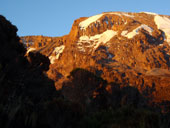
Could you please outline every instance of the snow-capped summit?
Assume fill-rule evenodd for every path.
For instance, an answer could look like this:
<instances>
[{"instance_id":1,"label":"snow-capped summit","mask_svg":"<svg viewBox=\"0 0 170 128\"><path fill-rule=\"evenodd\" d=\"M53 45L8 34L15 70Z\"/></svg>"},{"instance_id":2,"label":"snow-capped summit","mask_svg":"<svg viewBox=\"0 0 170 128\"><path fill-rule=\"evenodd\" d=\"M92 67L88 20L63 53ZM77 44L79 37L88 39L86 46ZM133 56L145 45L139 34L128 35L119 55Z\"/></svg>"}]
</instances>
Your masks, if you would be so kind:
<instances>
[{"instance_id":1,"label":"snow-capped summit","mask_svg":"<svg viewBox=\"0 0 170 128\"><path fill-rule=\"evenodd\" d=\"M67 78L67 76L75 67L84 68L97 73L105 79L110 82L116 82L133 86L140 88L144 88L147 86L153 87L153 82L156 87L163 87L163 91L169 84L169 75L166 76L166 74L170 74L168 69L170 69L170 16L155 14L157 13L145 12L136 13L116 12L106 12L94 16L88 17L83 17L75 20L72 26L71 30L69 34L62 37L50 38L52 37L22 37L23 43L27 42L27 46L34 48L38 51L47 56L48 56L51 61L50 71L49 69L48 74L53 80L56 76L55 71L59 72L62 76ZM155 68L157 72L162 72L163 76L155 74ZM164 77L164 81L158 77Z\"/></svg>"}]
</instances>

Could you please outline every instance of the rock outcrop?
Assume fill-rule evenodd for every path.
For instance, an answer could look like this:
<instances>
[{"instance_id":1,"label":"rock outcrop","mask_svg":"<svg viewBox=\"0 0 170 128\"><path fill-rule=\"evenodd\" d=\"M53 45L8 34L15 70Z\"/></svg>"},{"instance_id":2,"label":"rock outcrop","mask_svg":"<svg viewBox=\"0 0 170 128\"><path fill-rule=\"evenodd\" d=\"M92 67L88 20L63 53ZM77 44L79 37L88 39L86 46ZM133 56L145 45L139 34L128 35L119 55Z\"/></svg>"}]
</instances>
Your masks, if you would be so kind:
<instances>
[{"instance_id":1,"label":"rock outcrop","mask_svg":"<svg viewBox=\"0 0 170 128\"><path fill-rule=\"evenodd\" d=\"M59 96L59 93L57 93L54 85L54 82L44 75L43 72L48 70L50 65L49 58L39 53L30 53L27 57L25 56L26 50L23 45L19 43L20 39L17 35L17 28L8 21L7 22L6 18L0 15L0 127L12 128L23 127L23 128L30 127L37 127L42 124L38 121L42 115L41 111L47 112L47 109L43 108L47 105L47 102L51 102L56 96ZM47 120L43 122L47 124ZM46 119L45 115L44 116Z\"/></svg>"}]
</instances>

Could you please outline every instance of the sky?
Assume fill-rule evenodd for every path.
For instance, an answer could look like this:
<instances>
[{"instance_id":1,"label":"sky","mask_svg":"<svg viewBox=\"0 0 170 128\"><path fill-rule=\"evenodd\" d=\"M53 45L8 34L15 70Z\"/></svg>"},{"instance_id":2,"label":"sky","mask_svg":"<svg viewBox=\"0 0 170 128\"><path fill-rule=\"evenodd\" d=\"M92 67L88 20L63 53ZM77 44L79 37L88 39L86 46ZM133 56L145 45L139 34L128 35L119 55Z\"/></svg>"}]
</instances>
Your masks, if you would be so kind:
<instances>
[{"instance_id":1,"label":"sky","mask_svg":"<svg viewBox=\"0 0 170 128\"><path fill-rule=\"evenodd\" d=\"M170 0L114 0L0 0L0 15L2 15L6 17L13 24L17 26L18 30L18 35L21 36L37 35L50 36L56 37L57 36L62 36L68 34L69 34L70 31L73 23L75 19L77 19L81 17L87 17L102 13L103 12L117 11L130 12L140 12L144 11L149 12L154 12L160 14L170 15Z\"/></svg>"}]
</instances>

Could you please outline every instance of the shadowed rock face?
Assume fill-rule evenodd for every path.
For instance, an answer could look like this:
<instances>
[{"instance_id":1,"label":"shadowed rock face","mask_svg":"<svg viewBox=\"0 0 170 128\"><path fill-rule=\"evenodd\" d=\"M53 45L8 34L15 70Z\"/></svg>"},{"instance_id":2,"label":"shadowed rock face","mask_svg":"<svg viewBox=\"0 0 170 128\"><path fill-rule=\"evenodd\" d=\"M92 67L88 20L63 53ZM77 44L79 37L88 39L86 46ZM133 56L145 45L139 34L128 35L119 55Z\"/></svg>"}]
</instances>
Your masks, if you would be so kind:
<instances>
[{"instance_id":1,"label":"shadowed rock face","mask_svg":"<svg viewBox=\"0 0 170 128\"><path fill-rule=\"evenodd\" d=\"M95 16L89 17L85 17L75 20L69 35L61 37L52 38L48 37L35 37L24 37L20 38L27 44L33 43L32 48L36 48L36 50L49 57L51 62L50 68L47 73L49 77L56 81L55 84L57 89L60 89L62 87L62 83L73 69L78 68L76 67L84 68L90 71L100 74L101 77L105 79L109 82L114 82L121 83L122 86L126 86L128 84L132 86L137 87L140 91L144 91L146 88L150 88L152 90L149 94L154 95L156 100L164 100L162 99L170 100L168 94L162 90L168 90L169 80L168 81L169 75L170 60L169 57L170 51L168 36L169 38L167 31L163 28L166 26L160 26L165 23L170 16L165 16L146 12L140 13L111 12L107 12ZM156 67L161 73L163 68L167 72L162 75L151 75L152 73L147 72L152 72ZM37 44L45 42L45 44L37 48ZM159 96L156 94L166 94L163 96ZM169 25L165 27L169 30ZM153 91L153 84L155 89ZM60 74L59 76L56 74Z\"/></svg>"},{"instance_id":2,"label":"shadowed rock face","mask_svg":"<svg viewBox=\"0 0 170 128\"><path fill-rule=\"evenodd\" d=\"M14 26L2 16L0 16L0 46L1 44L0 51L0 107L0 127L16 128L19 127L34 127L32 123L26 120L34 120L35 126L40 125L36 122L40 118L39 116L44 109L47 104L45 103L52 101L53 98L57 96L56 90L54 86L54 82L44 75L42 71L47 71L49 68L49 59L45 56L39 53L32 53L30 52L26 59L25 55L26 50L20 42L19 44L19 38L16 33L18 29Z\"/></svg>"}]
</instances>

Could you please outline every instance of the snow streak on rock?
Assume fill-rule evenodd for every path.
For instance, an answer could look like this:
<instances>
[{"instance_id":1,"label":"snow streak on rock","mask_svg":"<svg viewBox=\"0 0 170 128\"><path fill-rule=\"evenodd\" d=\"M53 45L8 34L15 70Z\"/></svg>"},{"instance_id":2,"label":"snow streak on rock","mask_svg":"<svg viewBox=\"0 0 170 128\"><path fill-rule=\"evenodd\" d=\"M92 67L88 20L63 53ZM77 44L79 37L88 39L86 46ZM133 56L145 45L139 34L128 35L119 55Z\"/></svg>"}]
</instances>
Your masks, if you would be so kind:
<instances>
[{"instance_id":1,"label":"snow streak on rock","mask_svg":"<svg viewBox=\"0 0 170 128\"><path fill-rule=\"evenodd\" d=\"M153 29L150 27L144 24L142 24L142 25L138 27L131 32L128 33L128 31L122 31L121 35L126 37L130 39L131 38L132 38L138 34L139 34L139 30L143 29L149 32L150 34L151 35L152 35Z\"/></svg>"},{"instance_id":2,"label":"snow streak on rock","mask_svg":"<svg viewBox=\"0 0 170 128\"><path fill-rule=\"evenodd\" d=\"M63 51L65 47L66 46L62 45L60 46L55 48L52 54L49 58L52 65L54 63L56 59L58 59L60 55Z\"/></svg>"},{"instance_id":3,"label":"snow streak on rock","mask_svg":"<svg viewBox=\"0 0 170 128\"><path fill-rule=\"evenodd\" d=\"M32 52L30 51L35 51L37 49L35 48L29 48L27 51L27 53Z\"/></svg>"},{"instance_id":4,"label":"snow streak on rock","mask_svg":"<svg viewBox=\"0 0 170 128\"><path fill-rule=\"evenodd\" d=\"M85 29L92 23L96 21L104 15L102 14L98 14L100 15L97 15L90 17L87 19L81 22L79 25L81 29Z\"/></svg>"},{"instance_id":5,"label":"snow streak on rock","mask_svg":"<svg viewBox=\"0 0 170 128\"><path fill-rule=\"evenodd\" d=\"M92 16L81 22L80 23L79 25L80 29L86 29L90 24L95 22L99 20L103 15L107 15L107 14L120 16L124 16L133 18L135 16L131 15L127 14L129 13L121 12L109 12L107 13L100 14L98 15Z\"/></svg>"},{"instance_id":6,"label":"snow streak on rock","mask_svg":"<svg viewBox=\"0 0 170 128\"><path fill-rule=\"evenodd\" d=\"M95 49L101 44L105 44L106 43L118 33L112 30L108 30L106 31L101 34L96 34L98 35L87 37L89 36L82 36L79 38L78 47L80 50L81 51L85 51L84 47L91 47ZM82 45L85 44L89 44L85 46Z\"/></svg>"},{"instance_id":7,"label":"snow streak on rock","mask_svg":"<svg viewBox=\"0 0 170 128\"><path fill-rule=\"evenodd\" d=\"M158 14L151 12L141 12L139 13L143 13L151 15L158 15Z\"/></svg>"}]
</instances>

